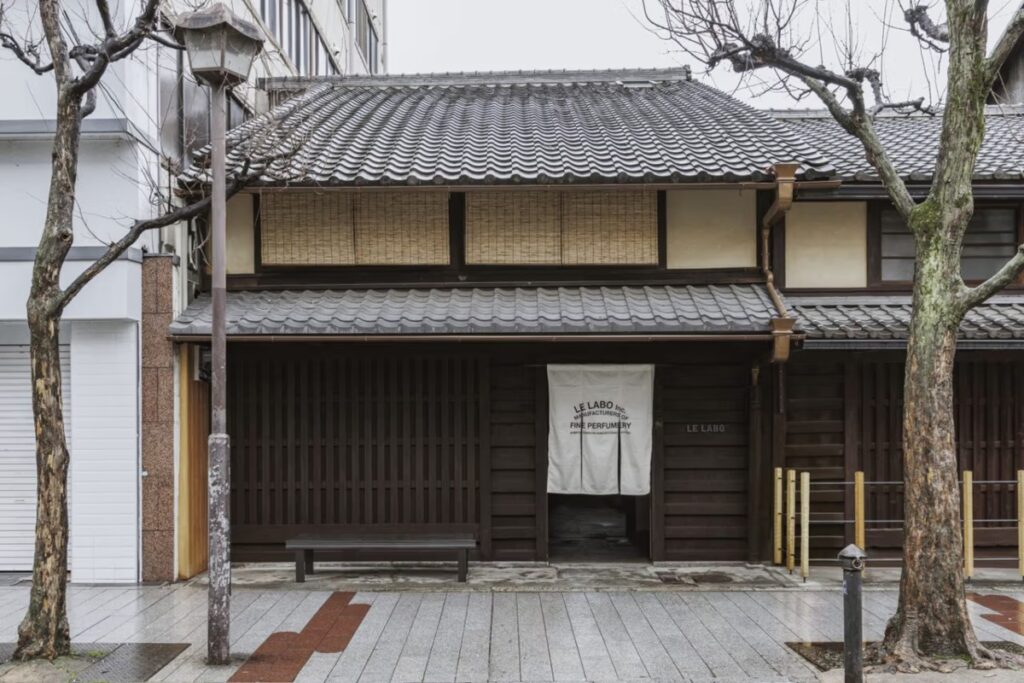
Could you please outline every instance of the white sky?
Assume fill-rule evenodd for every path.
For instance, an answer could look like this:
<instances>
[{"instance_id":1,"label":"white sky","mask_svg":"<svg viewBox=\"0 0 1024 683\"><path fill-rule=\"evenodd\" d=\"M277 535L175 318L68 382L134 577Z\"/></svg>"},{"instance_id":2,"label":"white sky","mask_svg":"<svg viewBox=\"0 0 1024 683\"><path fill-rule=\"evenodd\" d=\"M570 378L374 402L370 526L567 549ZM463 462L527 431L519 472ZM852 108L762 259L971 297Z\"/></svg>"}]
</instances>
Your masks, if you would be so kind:
<instances>
[{"instance_id":1,"label":"white sky","mask_svg":"<svg viewBox=\"0 0 1024 683\"><path fill-rule=\"evenodd\" d=\"M653 35L643 21L642 0L388 0L388 67L390 74L456 71L623 68L628 67L676 67L691 63L696 77L764 107L820 107L816 100L806 100L798 105L782 93L760 96L749 88L737 89L737 78L723 65L710 75L672 43ZM924 62L914 39L903 31L886 31L881 17L890 16L893 24L903 21L899 0L849 0L808 0L810 12L802 18L801 25L811 35L817 25L813 12L836 16L835 26L844 26L843 17L849 5L857 31L855 41L866 55L875 53L885 40L883 72L893 99L922 96L936 100L936 64ZM998 37L1020 0L990 0L990 43ZM833 51L820 54L815 44L812 62L833 62L835 41L828 37L820 42Z\"/></svg>"}]
</instances>

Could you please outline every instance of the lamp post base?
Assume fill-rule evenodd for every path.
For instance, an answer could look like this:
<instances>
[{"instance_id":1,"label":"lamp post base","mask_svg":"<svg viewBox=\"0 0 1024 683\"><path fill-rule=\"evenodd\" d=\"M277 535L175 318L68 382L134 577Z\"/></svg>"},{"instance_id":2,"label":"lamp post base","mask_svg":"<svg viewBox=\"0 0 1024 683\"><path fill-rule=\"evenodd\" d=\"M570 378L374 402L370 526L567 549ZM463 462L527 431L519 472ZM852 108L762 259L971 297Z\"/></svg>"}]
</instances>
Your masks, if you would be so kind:
<instances>
[{"instance_id":1,"label":"lamp post base","mask_svg":"<svg viewBox=\"0 0 1024 683\"><path fill-rule=\"evenodd\" d=\"M230 523L228 514L230 438L227 434L215 433L210 435L208 442L209 474L209 510L208 515L209 543L208 596L208 663L212 665L224 665L230 663L230 585L231 581L230 560Z\"/></svg>"}]
</instances>

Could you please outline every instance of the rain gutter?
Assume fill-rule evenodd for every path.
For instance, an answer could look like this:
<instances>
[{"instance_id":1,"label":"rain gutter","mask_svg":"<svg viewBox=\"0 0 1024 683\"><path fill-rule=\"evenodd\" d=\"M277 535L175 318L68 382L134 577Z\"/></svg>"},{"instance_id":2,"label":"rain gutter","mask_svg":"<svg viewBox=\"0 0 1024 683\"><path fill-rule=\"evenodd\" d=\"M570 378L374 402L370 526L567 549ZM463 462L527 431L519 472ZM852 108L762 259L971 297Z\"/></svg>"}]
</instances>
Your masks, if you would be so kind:
<instances>
[{"instance_id":1,"label":"rain gutter","mask_svg":"<svg viewBox=\"0 0 1024 683\"><path fill-rule=\"evenodd\" d=\"M770 239L773 226L782 221L793 203L796 183L796 175L799 165L795 163L776 163L773 168L776 180L776 196L762 220L761 233L761 268L765 278L766 288L778 315L771 320L773 342L772 363L785 363L790 355L795 320L789 313L775 285L770 258Z\"/></svg>"}]
</instances>

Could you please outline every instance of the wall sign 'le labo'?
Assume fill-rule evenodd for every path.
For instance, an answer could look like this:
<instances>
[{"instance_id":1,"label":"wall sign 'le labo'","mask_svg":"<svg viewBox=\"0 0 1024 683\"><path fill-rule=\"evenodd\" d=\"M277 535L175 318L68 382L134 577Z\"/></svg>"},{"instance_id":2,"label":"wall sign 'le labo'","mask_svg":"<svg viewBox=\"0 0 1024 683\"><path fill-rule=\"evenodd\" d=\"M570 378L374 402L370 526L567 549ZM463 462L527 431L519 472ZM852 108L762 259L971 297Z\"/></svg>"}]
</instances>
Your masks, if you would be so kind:
<instances>
[{"instance_id":1,"label":"wall sign 'le labo'","mask_svg":"<svg viewBox=\"0 0 1024 683\"><path fill-rule=\"evenodd\" d=\"M723 423L688 423L686 426L686 433L724 433L728 430L728 426Z\"/></svg>"}]
</instances>

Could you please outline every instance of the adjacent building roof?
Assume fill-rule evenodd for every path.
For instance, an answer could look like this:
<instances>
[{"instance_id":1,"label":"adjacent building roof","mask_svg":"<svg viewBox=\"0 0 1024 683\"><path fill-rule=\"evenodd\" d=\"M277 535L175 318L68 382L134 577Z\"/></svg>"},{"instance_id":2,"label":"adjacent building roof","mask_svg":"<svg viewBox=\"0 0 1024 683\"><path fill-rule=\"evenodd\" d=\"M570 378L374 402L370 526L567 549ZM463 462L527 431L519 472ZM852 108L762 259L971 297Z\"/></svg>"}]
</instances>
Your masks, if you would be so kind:
<instances>
[{"instance_id":1,"label":"adjacent building roof","mask_svg":"<svg viewBox=\"0 0 1024 683\"><path fill-rule=\"evenodd\" d=\"M767 291L760 285L715 285L707 286L649 286L392 289L382 290L228 292L227 329L228 336L393 335L514 335L758 334L770 332L770 319L777 316ZM209 297L200 297L170 325L174 337L209 336L212 312Z\"/></svg>"},{"instance_id":2,"label":"adjacent building roof","mask_svg":"<svg viewBox=\"0 0 1024 683\"><path fill-rule=\"evenodd\" d=\"M942 124L941 115L914 114L909 116L886 112L876 117L874 126L890 157L903 178L908 181L925 182L931 179L934 170ZM825 111L773 111L773 115L801 138L818 149L835 168L837 177L842 180L858 182L878 182L878 175L867 161L860 141L849 134ZM980 181L1018 180L1024 178L1024 106L993 105L986 108L986 135L977 159L975 178Z\"/></svg>"},{"instance_id":3,"label":"adjacent building roof","mask_svg":"<svg viewBox=\"0 0 1024 683\"><path fill-rule=\"evenodd\" d=\"M274 91L295 91L295 95L271 111L230 131L228 145L238 145L229 156L229 172L240 167L246 155L272 160L256 184L332 186L422 184L595 183L727 181L770 179L770 167L777 162L799 162L805 177L832 174L832 168L820 151L804 140L800 131L711 87L690 80L688 70L633 70L629 71L531 72L354 77L350 76L271 81L265 86Z\"/></svg>"},{"instance_id":4,"label":"adjacent building roof","mask_svg":"<svg viewBox=\"0 0 1024 683\"><path fill-rule=\"evenodd\" d=\"M806 335L805 346L864 346L871 347L902 346L907 338L911 312L911 300L909 296L814 296L802 297L790 296L785 299L789 309L798 319L798 325ZM960 328L961 344L1024 346L1024 295L997 295L968 312Z\"/></svg>"}]
</instances>

